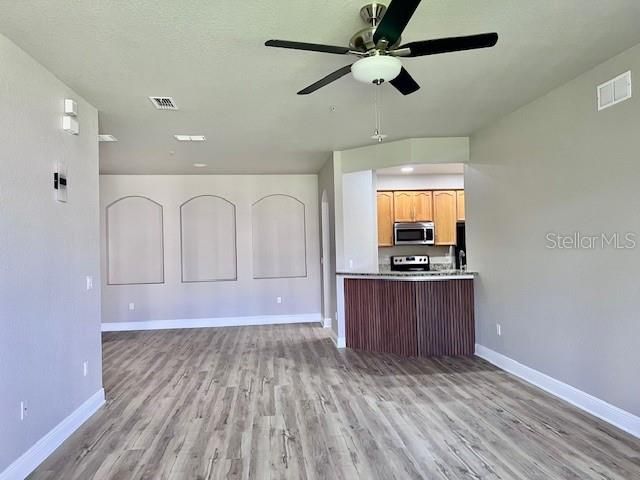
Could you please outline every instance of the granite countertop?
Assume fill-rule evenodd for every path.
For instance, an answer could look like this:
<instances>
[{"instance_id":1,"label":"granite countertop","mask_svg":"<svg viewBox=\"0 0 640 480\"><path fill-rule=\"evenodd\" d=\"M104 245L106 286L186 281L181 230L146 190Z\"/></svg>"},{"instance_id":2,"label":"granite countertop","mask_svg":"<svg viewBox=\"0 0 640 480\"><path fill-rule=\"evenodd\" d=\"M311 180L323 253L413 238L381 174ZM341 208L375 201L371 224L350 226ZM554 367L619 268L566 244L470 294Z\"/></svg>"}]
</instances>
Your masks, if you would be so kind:
<instances>
[{"instance_id":1,"label":"granite countertop","mask_svg":"<svg viewBox=\"0 0 640 480\"><path fill-rule=\"evenodd\" d=\"M476 272L464 271L450 271L442 270L440 271L416 272L380 271L382 272L337 272L337 275L345 277L352 277L373 278L407 280L439 280L462 279L473 279L477 274Z\"/></svg>"}]
</instances>

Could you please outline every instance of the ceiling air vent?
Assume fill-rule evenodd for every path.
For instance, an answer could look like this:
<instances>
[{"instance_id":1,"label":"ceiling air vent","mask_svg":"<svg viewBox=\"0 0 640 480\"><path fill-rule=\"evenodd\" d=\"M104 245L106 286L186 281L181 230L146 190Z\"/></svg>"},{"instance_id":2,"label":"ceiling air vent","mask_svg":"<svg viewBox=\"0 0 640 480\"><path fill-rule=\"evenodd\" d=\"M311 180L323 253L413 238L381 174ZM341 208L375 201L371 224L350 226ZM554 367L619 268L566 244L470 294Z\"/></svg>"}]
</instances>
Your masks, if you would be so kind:
<instances>
[{"instance_id":1,"label":"ceiling air vent","mask_svg":"<svg viewBox=\"0 0 640 480\"><path fill-rule=\"evenodd\" d=\"M172 97L151 96L149 98L155 107L160 110L178 110L178 108L174 101Z\"/></svg>"},{"instance_id":2,"label":"ceiling air vent","mask_svg":"<svg viewBox=\"0 0 640 480\"><path fill-rule=\"evenodd\" d=\"M597 87L598 111L605 109L631 98L632 94L631 74L630 70L624 74L620 75L613 79L602 84Z\"/></svg>"}]
</instances>

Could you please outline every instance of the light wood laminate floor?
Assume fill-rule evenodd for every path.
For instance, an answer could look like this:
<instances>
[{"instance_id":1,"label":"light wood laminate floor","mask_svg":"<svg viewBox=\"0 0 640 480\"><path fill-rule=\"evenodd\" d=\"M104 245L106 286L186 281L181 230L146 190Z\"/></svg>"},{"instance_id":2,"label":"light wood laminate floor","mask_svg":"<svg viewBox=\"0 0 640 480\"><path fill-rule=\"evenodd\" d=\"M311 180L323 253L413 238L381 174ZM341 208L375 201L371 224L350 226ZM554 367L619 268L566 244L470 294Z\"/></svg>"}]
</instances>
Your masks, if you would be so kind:
<instances>
[{"instance_id":1,"label":"light wood laminate floor","mask_svg":"<svg viewBox=\"0 0 640 480\"><path fill-rule=\"evenodd\" d=\"M114 333L103 334L104 384L108 403L55 452L30 478L39 479L220 479L224 478L289 479L556 479L640 479L640 441L499 370L479 359L401 359L393 356L336 350L326 330L314 325L273 326Z\"/></svg>"}]
</instances>

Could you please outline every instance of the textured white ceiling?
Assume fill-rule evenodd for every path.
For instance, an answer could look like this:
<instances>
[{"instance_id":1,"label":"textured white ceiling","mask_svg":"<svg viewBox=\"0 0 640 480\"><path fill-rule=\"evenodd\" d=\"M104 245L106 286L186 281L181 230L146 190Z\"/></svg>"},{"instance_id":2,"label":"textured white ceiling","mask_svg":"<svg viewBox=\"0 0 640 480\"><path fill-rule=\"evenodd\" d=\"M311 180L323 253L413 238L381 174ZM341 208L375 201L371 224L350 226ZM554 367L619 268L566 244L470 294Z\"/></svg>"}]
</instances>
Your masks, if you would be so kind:
<instances>
[{"instance_id":1,"label":"textured white ceiling","mask_svg":"<svg viewBox=\"0 0 640 480\"><path fill-rule=\"evenodd\" d=\"M363 0L280 0L275 3L255 0L138 0L134 1L64 0L8 0L1 2L0 31L32 55L100 110L100 132L114 134L120 142L100 145L102 173L247 173L316 172L332 151L370 144L374 121L373 110L374 87L358 83L348 76L308 97L296 96L296 91L352 60L352 57L266 48L262 42L271 38L346 45L352 33L362 26L358 13ZM488 122L528 102L604 60L640 42L640 2L636 0L423 0L404 35L404 41L497 31L501 39L494 49L402 60L423 89L405 98L388 86L383 87L383 130L392 140L410 137L467 135ZM173 96L181 110L177 112L157 112L146 97L150 94ZM207 135L207 143L177 143L172 136L177 133ZM194 169L194 162L208 163L208 168Z\"/></svg>"}]
</instances>

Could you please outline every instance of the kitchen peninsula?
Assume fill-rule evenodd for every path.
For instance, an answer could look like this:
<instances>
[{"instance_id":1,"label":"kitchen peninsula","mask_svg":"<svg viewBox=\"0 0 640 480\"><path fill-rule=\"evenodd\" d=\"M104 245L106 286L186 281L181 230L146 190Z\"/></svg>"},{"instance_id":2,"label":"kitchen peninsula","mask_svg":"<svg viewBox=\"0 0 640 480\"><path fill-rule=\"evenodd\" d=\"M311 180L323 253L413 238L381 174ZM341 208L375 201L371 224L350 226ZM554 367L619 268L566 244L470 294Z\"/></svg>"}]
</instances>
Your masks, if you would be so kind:
<instances>
[{"instance_id":1,"label":"kitchen peninsula","mask_svg":"<svg viewBox=\"0 0 640 480\"><path fill-rule=\"evenodd\" d=\"M457 356L473 356L475 345L475 336L473 290L474 273L457 271L453 272L392 272L370 273L338 272L337 276L339 345L354 349L374 352L391 353L406 357Z\"/></svg>"}]
</instances>

